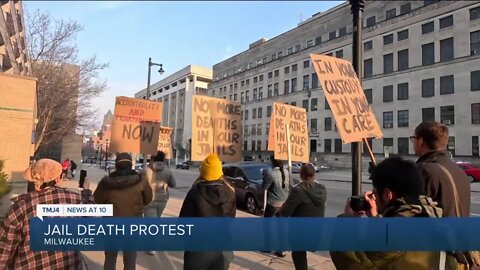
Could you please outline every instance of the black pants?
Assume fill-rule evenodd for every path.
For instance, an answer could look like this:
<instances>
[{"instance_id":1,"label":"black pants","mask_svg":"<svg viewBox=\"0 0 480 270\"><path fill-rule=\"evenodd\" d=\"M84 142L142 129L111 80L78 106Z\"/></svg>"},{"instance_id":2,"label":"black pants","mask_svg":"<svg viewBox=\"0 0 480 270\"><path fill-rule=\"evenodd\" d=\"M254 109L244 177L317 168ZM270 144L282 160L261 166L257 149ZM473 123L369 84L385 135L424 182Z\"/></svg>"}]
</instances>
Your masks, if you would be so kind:
<instances>
[{"instance_id":1,"label":"black pants","mask_svg":"<svg viewBox=\"0 0 480 270\"><path fill-rule=\"evenodd\" d=\"M308 270L307 255L306 251L292 251L292 258L296 270Z\"/></svg>"},{"instance_id":2,"label":"black pants","mask_svg":"<svg viewBox=\"0 0 480 270\"><path fill-rule=\"evenodd\" d=\"M279 210L280 212L281 207L275 207L268 204L267 203L264 213L264 217L273 217L278 216Z\"/></svg>"},{"instance_id":3,"label":"black pants","mask_svg":"<svg viewBox=\"0 0 480 270\"><path fill-rule=\"evenodd\" d=\"M122 252L123 256L124 270L135 270L136 266L136 261L137 253L138 252L135 251L131 252ZM116 268L116 264L118 253L119 252L105 252L105 255L104 270L115 270Z\"/></svg>"}]
</instances>

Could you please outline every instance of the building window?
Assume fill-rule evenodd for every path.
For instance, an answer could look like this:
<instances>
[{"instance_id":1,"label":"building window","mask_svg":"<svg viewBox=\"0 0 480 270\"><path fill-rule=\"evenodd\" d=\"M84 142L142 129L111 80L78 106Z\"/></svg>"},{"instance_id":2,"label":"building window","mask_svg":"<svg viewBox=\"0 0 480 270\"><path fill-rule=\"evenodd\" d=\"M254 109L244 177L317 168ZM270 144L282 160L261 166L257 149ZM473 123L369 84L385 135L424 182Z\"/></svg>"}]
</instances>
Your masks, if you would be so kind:
<instances>
[{"instance_id":1,"label":"building window","mask_svg":"<svg viewBox=\"0 0 480 270\"><path fill-rule=\"evenodd\" d=\"M435 91L434 86L435 83L433 78L429 78L431 79L426 79L422 80L422 97L431 97L435 95Z\"/></svg>"},{"instance_id":2,"label":"building window","mask_svg":"<svg viewBox=\"0 0 480 270\"><path fill-rule=\"evenodd\" d=\"M397 32L397 40L400 41L408 39L409 35L409 33L408 29L405 29L405 30Z\"/></svg>"},{"instance_id":3,"label":"building window","mask_svg":"<svg viewBox=\"0 0 480 270\"><path fill-rule=\"evenodd\" d=\"M263 99L263 87L259 87L258 89L259 95L259 100Z\"/></svg>"},{"instance_id":4,"label":"building window","mask_svg":"<svg viewBox=\"0 0 480 270\"><path fill-rule=\"evenodd\" d=\"M244 112L244 116L246 118L243 120L248 120L249 112L249 111L247 108Z\"/></svg>"},{"instance_id":5,"label":"building window","mask_svg":"<svg viewBox=\"0 0 480 270\"><path fill-rule=\"evenodd\" d=\"M393 71L393 53L391 53L383 56L384 66L384 74L392 73Z\"/></svg>"},{"instance_id":6,"label":"building window","mask_svg":"<svg viewBox=\"0 0 480 270\"><path fill-rule=\"evenodd\" d=\"M279 94L279 83L275 83L274 86L274 96L278 96Z\"/></svg>"},{"instance_id":7,"label":"building window","mask_svg":"<svg viewBox=\"0 0 480 270\"><path fill-rule=\"evenodd\" d=\"M248 149L248 141L244 141L243 148L244 151L247 151Z\"/></svg>"},{"instance_id":8,"label":"building window","mask_svg":"<svg viewBox=\"0 0 480 270\"><path fill-rule=\"evenodd\" d=\"M383 128L392 128L393 126L393 111L389 111L387 112L383 112Z\"/></svg>"},{"instance_id":9,"label":"building window","mask_svg":"<svg viewBox=\"0 0 480 270\"><path fill-rule=\"evenodd\" d=\"M368 104L372 104L372 89L365 89L364 92L365 96L367 100Z\"/></svg>"},{"instance_id":10,"label":"building window","mask_svg":"<svg viewBox=\"0 0 480 270\"><path fill-rule=\"evenodd\" d=\"M438 21L440 21L440 29L442 29L453 26L453 15L451 15L444 18L442 18Z\"/></svg>"},{"instance_id":11,"label":"building window","mask_svg":"<svg viewBox=\"0 0 480 270\"><path fill-rule=\"evenodd\" d=\"M409 138L398 138L398 154L401 155L408 155L409 153Z\"/></svg>"},{"instance_id":12,"label":"building window","mask_svg":"<svg viewBox=\"0 0 480 270\"><path fill-rule=\"evenodd\" d=\"M279 75L279 70L275 70L274 73L274 77L278 77Z\"/></svg>"},{"instance_id":13,"label":"building window","mask_svg":"<svg viewBox=\"0 0 480 270\"><path fill-rule=\"evenodd\" d=\"M325 123L324 121L325 127L325 131L331 131L332 129L332 118L330 117L325 117Z\"/></svg>"},{"instance_id":14,"label":"building window","mask_svg":"<svg viewBox=\"0 0 480 270\"><path fill-rule=\"evenodd\" d=\"M431 108L422 108L422 122L429 121L435 121L435 108L433 107L429 107Z\"/></svg>"},{"instance_id":15,"label":"building window","mask_svg":"<svg viewBox=\"0 0 480 270\"><path fill-rule=\"evenodd\" d=\"M393 101L393 85L383 86L383 102L389 102Z\"/></svg>"},{"instance_id":16,"label":"building window","mask_svg":"<svg viewBox=\"0 0 480 270\"><path fill-rule=\"evenodd\" d=\"M296 84L297 86L297 80L296 78L292 78L291 81L291 89L292 93L297 91Z\"/></svg>"},{"instance_id":17,"label":"building window","mask_svg":"<svg viewBox=\"0 0 480 270\"><path fill-rule=\"evenodd\" d=\"M283 52L281 51L277 53L277 57L280 58L283 56Z\"/></svg>"},{"instance_id":18,"label":"building window","mask_svg":"<svg viewBox=\"0 0 480 270\"><path fill-rule=\"evenodd\" d=\"M340 139L335 139L335 153L341 153L343 152L342 147L342 140Z\"/></svg>"},{"instance_id":19,"label":"building window","mask_svg":"<svg viewBox=\"0 0 480 270\"><path fill-rule=\"evenodd\" d=\"M257 141L257 151L261 151L261 141ZM261 132L258 134L261 135ZM259 131L261 130L260 128ZM259 126L261 126L260 124Z\"/></svg>"},{"instance_id":20,"label":"building window","mask_svg":"<svg viewBox=\"0 0 480 270\"><path fill-rule=\"evenodd\" d=\"M268 135L269 134L270 124L271 123L267 123L266 126L266 135ZM268 147L268 140L266 144Z\"/></svg>"},{"instance_id":21,"label":"building window","mask_svg":"<svg viewBox=\"0 0 480 270\"><path fill-rule=\"evenodd\" d=\"M368 59L364 60L364 78L371 77L373 74L373 65L371 57L370 59Z\"/></svg>"},{"instance_id":22,"label":"building window","mask_svg":"<svg viewBox=\"0 0 480 270\"><path fill-rule=\"evenodd\" d=\"M291 48L288 48L287 53L287 55L289 55L293 53L293 47L289 47Z\"/></svg>"},{"instance_id":23,"label":"building window","mask_svg":"<svg viewBox=\"0 0 480 270\"><path fill-rule=\"evenodd\" d=\"M291 106L296 106L296 102L291 102Z\"/></svg>"},{"instance_id":24,"label":"building window","mask_svg":"<svg viewBox=\"0 0 480 270\"><path fill-rule=\"evenodd\" d=\"M301 49L301 45L299 44L295 46L295 52L299 52Z\"/></svg>"},{"instance_id":25,"label":"building window","mask_svg":"<svg viewBox=\"0 0 480 270\"><path fill-rule=\"evenodd\" d=\"M302 106L308 113L308 107L309 103L308 105L308 100L303 100L302 102Z\"/></svg>"},{"instance_id":26,"label":"building window","mask_svg":"<svg viewBox=\"0 0 480 270\"><path fill-rule=\"evenodd\" d=\"M246 91L245 100L247 102L249 102L249 91Z\"/></svg>"},{"instance_id":27,"label":"building window","mask_svg":"<svg viewBox=\"0 0 480 270\"><path fill-rule=\"evenodd\" d=\"M441 106L440 109L440 119L443 124L448 125L452 125L455 123L454 118L455 118L454 111L454 106Z\"/></svg>"},{"instance_id":28,"label":"building window","mask_svg":"<svg viewBox=\"0 0 480 270\"><path fill-rule=\"evenodd\" d=\"M289 92L290 81L289 80L285 80L284 83L284 94L288 94Z\"/></svg>"},{"instance_id":29,"label":"building window","mask_svg":"<svg viewBox=\"0 0 480 270\"><path fill-rule=\"evenodd\" d=\"M400 15L406 14L410 12L411 10L411 3L407 3L400 6Z\"/></svg>"},{"instance_id":30,"label":"building window","mask_svg":"<svg viewBox=\"0 0 480 270\"><path fill-rule=\"evenodd\" d=\"M474 156L478 157L479 155L479 147L480 149L479 140L479 136L472 136L472 156Z\"/></svg>"},{"instance_id":31,"label":"building window","mask_svg":"<svg viewBox=\"0 0 480 270\"><path fill-rule=\"evenodd\" d=\"M317 111L318 109L318 99L316 98L312 98L311 101L311 111Z\"/></svg>"},{"instance_id":32,"label":"building window","mask_svg":"<svg viewBox=\"0 0 480 270\"><path fill-rule=\"evenodd\" d=\"M308 40L306 44L307 49L308 48L313 46L314 45L313 40Z\"/></svg>"},{"instance_id":33,"label":"building window","mask_svg":"<svg viewBox=\"0 0 480 270\"><path fill-rule=\"evenodd\" d=\"M333 31L329 33L329 40L332 40L336 38L336 31Z\"/></svg>"},{"instance_id":34,"label":"building window","mask_svg":"<svg viewBox=\"0 0 480 270\"><path fill-rule=\"evenodd\" d=\"M422 34L426 34L430 33L434 31L434 22L432 21L433 22L426 23L422 25Z\"/></svg>"},{"instance_id":35,"label":"building window","mask_svg":"<svg viewBox=\"0 0 480 270\"><path fill-rule=\"evenodd\" d=\"M253 99L254 101L257 100L258 96L258 93L257 88L254 88L253 91Z\"/></svg>"},{"instance_id":36,"label":"building window","mask_svg":"<svg viewBox=\"0 0 480 270\"><path fill-rule=\"evenodd\" d=\"M261 107L259 107L257 111L258 113L258 117L259 119L263 117L263 108Z\"/></svg>"},{"instance_id":37,"label":"building window","mask_svg":"<svg viewBox=\"0 0 480 270\"><path fill-rule=\"evenodd\" d=\"M473 21L471 20L476 20L480 18L480 7L477 7L470 9L470 20Z\"/></svg>"},{"instance_id":38,"label":"building window","mask_svg":"<svg viewBox=\"0 0 480 270\"><path fill-rule=\"evenodd\" d=\"M263 81L264 76L262 74L261 76L260 74L259 79L260 82Z\"/></svg>"},{"instance_id":39,"label":"building window","mask_svg":"<svg viewBox=\"0 0 480 270\"><path fill-rule=\"evenodd\" d=\"M244 103L244 92L241 92L241 103Z\"/></svg>"},{"instance_id":40,"label":"building window","mask_svg":"<svg viewBox=\"0 0 480 270\"><path fill-rule=\"evenodd\" d=\"M331 52L329 53L325 54L328 56L333 56L333 52Z\"/></svg>"},{"instance_id":41,"label":"building window","mask_svg":"<svg viewBox=\"0 0 480 270\"><path fill-rule=\"evenodd\" d=\"M454 92L454 76L452 75L448 75L450 76L444 76L440 77L440 95L453 94Z\"/></svg>"},{"instance_id":42,"label":"building window","mask_svg":"<svg viewBox=\"0 0 480 270\"><path fill-rule=\"evenodd\" d=\"M273 78L273 72L268 72L268 78L271 79Z\"/></svg>"},{"instance_id":43,"label":"building window","mask_svg":"<svg viewBox=\"0 0 480 270\"><path fill-rule=\"evenodd\" d=\"M245 85L243 79L241 82L241 87L245 87L243 86Z\"/></svg>"},{"instance_id":44,"label":"building window","mask_svg":"<svg viewBox=\"0 0 480 270\"><path fill-rule=\"evenodd\" d=\"M271 58L272 60L273 61L277 59L277 55L275 54L273 54Z\"/></svg>"},{"instance_id":45,"label":"building window","mask_svg":"<svg viewBox=\"0 0 480 270\"><path fill-rule=\"evenodd\" d=\"M368 150L367 145L368 143L368 145L372 151L373 153L373 149L372 145L373 141L371 138L367 138L366 142L367 140L367 144L363 143L363 152L364 154L368 153Z\"/></svg>"},{"instance_id":46,"label":"building window","mask_svg":"<svg viewBox=\"0 0 480 270\"><path fill-rule=\"evenodd\" d=\"M252 140L251 142L252 142L251 146L251 150L254 151L256 150L255 144L256 146L256 141ZM252 129L252 135L253 133L254 129L253 131Z\"/></svg>"},{"instance_id":47,"label":"building window","mask_svg":"<svg viewBox=\"0 0 480 270\"><path fill-rule=\"evenodd\" d=\"M398 69L399 71L408 69L409 67L409 50L407 49L399 51L398 52Z\"/></svg>"},{"instance_id":48,"label":"building window","mask_svg":"<svg viewBox=\"0 0 480 270\"><path fill-rule=\"evenodd\" d=\"M369 51L373 49L373 43L370 39L370 41L364 42L364 51Z\"/></svg>"},{"instance_id":49,"label":"building window","mask_svg":"<svg viewBox=\"0 0 480 270\"><path fill-rule=\"evenodd\" d=\"M267 106L267 117L270 117L271 116L272 106Z\"/></svg>"},{"instance_id":50,"label":"building window","mask_svg":"<svg viewBox=\"0 0 480 270\"><path fill-rule=\"evenodd\" d=\"M409 97L409 84L407 83L402 83L397 85L397 99L400 100L407 100Z\"/></svg>"},{"instance_id":51,"label":"building window","mask_svg":"<svg viewBox=\"0 0 480 270\"><path fill-rule=\"evenodd\" d=\"M312 73L312 89L317 89L319 86L318 75L316 73Z\"/></svg>"},{"instance_id":52,"label":"building window","mask_svg":"<svg viewBox=\"0 0 480 270\"><path fill-rule=\"evenodd\" d=\"M407 110L399 110L397 114L397 119L398 127L408 127L409 125L409 111Z\"/></svg>"},{"instance_id":53,"label":"building window","mask_svg":"<svg viewBox=\"0 0 480 270\"><path fill-rule=\"evenodd\" d=\"M471 77L471 91L476 91L480 90L480 70L476 70L478 71L472 71L470 75Z\"/></svg>"},{"instance_id":54,"label":"building window","mask_svg":"<svg viewBox=\"0 0 480 270\"><path fill-rule=\"evenodd\" d=\"M293 64L295 65L292 65L292 72L296 72L297 70L297 64Z\"/></svg>"},{"instance_id":55,"label":"building window","mask_svg":"<svg viewBox=\"0 0 480 270\"><path fill-rule=\"evenodd\" d=\"M339 29L339 37L341 37L347 35L347 31L346 27L343 27Z\"/></svg>"},{"instance_id":56,"label":"building window","mask_svg":"<svg viewBox=\"0 0 480 270\"><path fill-rule=\"evenodd\" d=\"M448 145L447 150L449 152L454 156L455 156L455 138L456 137L450 136L448 141Z\"/></svg>"},{"instance_id":57,"label":"building window","mask_svg":"<svg viewBox=\"0 0 480 270\"><path fill-rule=\"evenodd\" d=\"M320 36L315 39L315 44L318 45L322 42L322 37Z\"/></svg>"},{"instance_id":58,"label":"building window","mask_svg":"<svg viewBox=\"0 0 480 270\"><path fill-rule=\"evenodd\" d=\"M309 60L307 60L303 62L303 68L308 68L310 63Z\"/></svg>"},{"instance_id":59,"label":"building window","mask_svg":"<svg viewBox=\"0 0 480 270\"><path fill-rule=\"evenodd\" d=\"M383 43L384 45L388 45L393 43L393 34L391 34L383 36Z\"/></svg>"},{"instance_id":60,"label":"building window","mask_svg":"<svg viewBox=\"0 0 480 270\"><path fill-rule=\"evenodd\" d=\"M393 138L384 138L383 141L384 152L390 152L390 154L392 150L387 149L389 148L393 149Z\"/></svg>"},{"instance_id":61,"label":"building window","mask_svg":"<svg viewBox=\"0 0 480 270\"><path fill-rule=\"evenodd\" d=\"M317 140L310 140L310 153L316 153L317 151Z\"/></svg>"},{"instance_id":62,"label":"building window","mask_svg":"<svg viewBox=\"0 0 480 270\"><path fill-rule=\"evenodd\" d=\"M395 8L393 9L387 10L386 13L386 20L388 20L394 18L396 15L396 10Z\"/></svg>"},{"instance_id":63,"label":"building window","mask_svg":"<svg viewBox=\"0 0 480 270\"><path fill-rule=\"evenodd\" d=\"M324 139L324 152L327 153L331 153L331 139Z\"/></svg>"},{"instance_id":64,"label":"building window","mask_svg":"<svg viewBox=\"0 0 480 270\"><path fill-rule=\"evenodd\" d=\"M439 1L440 0L424 0L426 1L422 1L424 2L424 6L427 6L435 3Z\"/></svg>"},{"instance_id":65,"label":"building window","mask_svg":"<svg viewBox=\"0 0 480 270\"><path fill-rule=\"evenodd\" d=\"M330 110L330 107L328 102L325 96L325 108L326 110Z\"/></svg>"},{"instance_id":66,"label":"building window","mask_svg":"<svg viewBox=\"0 0 480 270\"><path fill-rule=\"evenodd\" d=\"M434 64L434 43L428 43L430 44L426 44L422 45L422 66Z\"/></svg>"},{"instance_id":67,"label":"building window","mask_svg":"<svg viewBox=\"0 0 480 270\"><path fill-rule=\"evenodd\" d=\"M257 117L257 108L253 108L252 111L252 119L256 119Z\"/></svg>"},{"instance_id":68,"label":"building window","mask_svg":"<svg viewBox=\"0 0 480 270\"><path fill-rule=\"evenodd\" d=\"M470 47L471 55L473 55L480 54L480 31L470 32Z\"/></svg>"},{"instance_id":69,"label":"building window","mask_svg":"<svg viewBox=\"0 0 480 270\"><path fill-rule=\"evenodd\" d=\"M258 78L256 77L253 78L253 83L257 83L258 82Z\"/></svg>"},{"instance_id":70,"label":"building window","mask_svg":"<svg viewBox=\"0 0 480 270\"><path fill-rule=\"evenodd\" d=\"M308 90L310 87L310 77L309 75L305 75L304 77L303 75L303 90Z\"/></svg>"},{"instance_id":71,"label":"building window","mask_svg":"<svg viewBox=\"0 0 480 270\"><path fill-rule=\"evenodd\" d=\"M267 86L267 92L268 98L271 98L272 96L272 85L271 84Z\"/></svg>"},{"instance_id":72,"label":"building window","mask_svg":"<svg viewBox=\"0 0 480 270\"><path fill-rule=\"evenodd\" d=\"M234 94L234 101L237 101L237 94Z\"/></svg>"},{"instance_id":73,"label":"building window","mask_svg":"<svg viewBox=\"0 0 480 270\"><path fill-rule=\"evenodd\" d=\"M335 57L338 58L343 58L343 50L337 50L335 53Z\"/></svg>"},{"instance_id":74,"label":"building window","mask_svg":"<svg viewBox=\"0 0 480 270\"><path fill-rule=\"evenodd\" d=\"M454 44L453 37L451 38L445 39L440 41L440 61L443 62L450 61L454 59Z\"/></svg>"},{"instance_id":75,"label":"building window","mask_svg":"<svg viewBox=\"0 0 480 270\"><path fill-rule=\"evenodd\" d=\"M290 67L288 66L284 68L284 72L285 74L289 74L290 72Z\"/></svg>"},{"instance_id":76,"label":"building window","mask_svg":"<svg viewBox=\"0 0 480 270\"><path fill-rule=\"evenodd\" d=\"M368 27L372 26L376 24L376 18L377 17L373 16L366 19L366 27Z\"/></svg>"},{"instance_id":77,"label":"building window","mask_svg":"<svg viewBox=\"0 0 480 270\"><path fill-rule=\"evenodd\" d=\"M248 87L249 83L249 79L246 79L246 84Z\"/></svg>"},{"instance_id":78,"label":"building window","mask_svg":"<svg viewBox=\"0 0 480 270\"><path fill-rule=\"evenodd\" d=\"M480 103L473 103L475 104L471 104L471 123L474 124L480 124Z\"/></svg>"}]
</instances>

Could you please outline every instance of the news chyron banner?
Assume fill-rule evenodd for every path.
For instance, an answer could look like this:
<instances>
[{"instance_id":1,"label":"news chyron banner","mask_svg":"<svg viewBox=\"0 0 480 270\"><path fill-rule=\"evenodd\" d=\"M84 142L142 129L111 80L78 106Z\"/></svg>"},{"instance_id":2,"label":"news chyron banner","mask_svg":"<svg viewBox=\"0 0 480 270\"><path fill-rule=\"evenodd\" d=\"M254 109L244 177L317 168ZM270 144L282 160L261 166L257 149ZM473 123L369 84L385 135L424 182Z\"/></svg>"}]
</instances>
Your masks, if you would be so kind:
<instances>
[{"instance_id":1,"label":"news chyron banner","mask_svg":"<svg viewBox=\"0 0 480 270\"><path fill-rule=\"evenodd\" d=\"M162 103L148 100L132 98L120 96L116 98L114 117L111 139L110 148L112 152L127 152L141 154L149 154L154 155L157 151L162 115Z\"/></svg>"},{"instance_id":2,"label":"news chyron banner","mask_svg":"<svg viewBox=\"0 0 480 270\"><path fill-rule=\"evenodd\" d=\"M342 139L343 143L359 142L366 138L383 138L383 133L375 117L375 115L365 96L362 86L352 65L349 61L324 55L311 54L310 56L329 105L337 125L338 131Z\"/></svg>"},{"instance_id":3,"label":"news chyron banner","mask_svg":"<svg viewBox=\"0 0 480 270\"><path fill-rule=\"evenodd\" d=\"M288 160L288 153L287 140L289 140L291 152L291 160L298 162L309 162L308 143L308 135L307 116L306 109L281 103L274 102L272 108L272 112L270 120L268 143L268 151L274 151L274 159ZM288 138L286 128L288 125L290 135Z\"/></svg>"},{"instance_id":4,"label":"news chyron banner","mask_svg":"<svg viewBox=\"0 0 480 270\"><path fill-rule=\"evenodd\" d=\"M240 103L224 99L213 98L208 96L194 95L192 103L192 124L191 161L203 161L209 154L214 153L224 162L236 162L243 160L242 148L243 144L242 121L241 107Z\"/></svg>"},{"instance_id":5,"label":"news chyron banner","mask_svg":"<svg viewBox=\"0 0 480 270\"><path fill-rule=\"evenodd\" d=\"M172 138L173 128L167 127L162 127L164 126L160 127L160 134L159 139L158 146L157 150L160 151L164 152L166 154L165 158L168 159L172 159L173 157L172 142Z\"/></svg>"}]
</instances>

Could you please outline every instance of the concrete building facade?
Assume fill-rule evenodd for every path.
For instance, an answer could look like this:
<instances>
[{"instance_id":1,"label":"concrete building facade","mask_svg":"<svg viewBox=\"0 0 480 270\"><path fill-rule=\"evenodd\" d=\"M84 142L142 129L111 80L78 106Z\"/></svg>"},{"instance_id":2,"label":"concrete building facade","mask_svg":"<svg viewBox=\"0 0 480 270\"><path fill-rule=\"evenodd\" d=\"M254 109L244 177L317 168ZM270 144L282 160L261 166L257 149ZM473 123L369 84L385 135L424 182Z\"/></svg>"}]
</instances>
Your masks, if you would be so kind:
<instances>
[{"instance_id":1,"label":"concrete building facade","mask_svg":"<svg viewBox=\"0 0 480 270\"><path fill-rule=\"evenodd\" d=\"M480 112L480 1L367 1L364 14L363 47L364 73L362 83L367 97L384 132L384 139L370 140L373 145L373 152L380 156L386 154L413 155L413 148L409 140L415 127L423 120L437 120L449 126L451 136L448 149L454 156L465 158L479 157ZM208 95L240 101L244 110L244 154L259 160L266 154L269 121L272 102L282 102L306 108L308 112L311 160L321 160L341 165L349 162L350 144L342 144L329 108L309 57L311 53L329 55L350 60L352 56L352 20L349 3L344 3L325 12L316 14L293 29L271 39L261 39L251 44L248 49L213 66L213 81L208 88Z\"/></svg>"},{"instance_id":2,"label":"concrete building facade","mask_svg":"<svg viewBox=\"0 0 480 270\"><path fill-rule=\"evenodd\" d=\"M172 143L174 154L173 156L177 158L188 158L191 147L191 132L192 96L196 94L206 94L208 85L212 80L212 69L193 65L190 65L159 81L150 86L151 94L150 99L162 102L163 106L163 113L162 126L173 127L173 132ZM135 98L141 98L146 99L146 88L134 94Z\"/></svg>"}]
</instances>

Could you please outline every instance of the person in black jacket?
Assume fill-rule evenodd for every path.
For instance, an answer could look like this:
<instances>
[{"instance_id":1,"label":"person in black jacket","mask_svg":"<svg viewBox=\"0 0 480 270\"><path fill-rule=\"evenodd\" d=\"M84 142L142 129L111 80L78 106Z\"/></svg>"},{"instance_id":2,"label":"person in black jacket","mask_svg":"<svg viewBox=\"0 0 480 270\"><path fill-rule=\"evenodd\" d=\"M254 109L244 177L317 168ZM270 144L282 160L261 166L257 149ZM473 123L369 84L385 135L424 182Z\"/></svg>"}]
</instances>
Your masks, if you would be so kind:
<instances>
[{"instance_id":1,"label":"person in black jacket","mask_svg":"<svg viewBox=\"0 0 480 270\"><path fill-rule=\"evenodd\" d=\"M315 167L310 163L304 163L300 170L300 175L302 182L296 185L292 188L287 200L283 205L280 211L280 216L287 217L324 217L327 194L325 186L314 181L315 173ZM307 256L306 251L292 251L292 257L296 270L308 270Z\"/></svg>"},{"instance_id":2,"label":"person in black jacket","mask_svg":"<svg viewBox=\"0 0 480 270\"><path fill-rule=\"evenodd\" d=\"M202 163L200 169L200 178L196 180L189 192L187 194L182 206L180 213L180 217L235 217L236 213L235 189L227 182L223 178L222 161L214 154L210 154ZM205 270L215 270L228 269L229 265L233 258L233 252L229 251L221 252L203 252L185 251L184 256L184 270L194 270L198 269Z\"/></svg>"}]
</instances>

